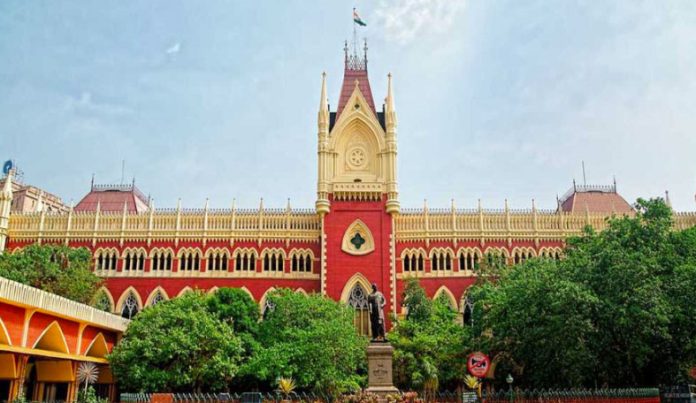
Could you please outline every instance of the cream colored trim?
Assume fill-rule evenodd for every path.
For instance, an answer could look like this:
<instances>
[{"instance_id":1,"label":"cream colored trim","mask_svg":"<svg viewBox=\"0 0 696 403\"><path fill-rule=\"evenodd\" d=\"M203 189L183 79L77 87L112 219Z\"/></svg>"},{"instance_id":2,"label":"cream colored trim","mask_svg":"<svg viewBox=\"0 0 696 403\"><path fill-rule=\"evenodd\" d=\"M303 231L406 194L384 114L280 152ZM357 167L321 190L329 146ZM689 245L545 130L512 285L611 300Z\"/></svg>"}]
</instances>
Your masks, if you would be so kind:
<instances>
[{"instance_id":1,"label":"cream colored trim","mask_svg":"<svg viewBox=\"0 0 696 403\"><path fill-rule=\"evenodd\" d=\"M353 288L356 284L360 284L368 293L371 291L371 285L368 279L361 273L356 273L351 277L345 285L341 294L340 301L347 304L351 292Z\"/></svg>"},{"instance_id":2,"label":"cream colored trim","mask_svg":"<svg viewBox=\"0 0 696 403\"><path fill-rule=\"evenodd\" d=\"M254 257L258 259L259 255L258 251L256 249L249 247L245 247L243 248L236 248L233 253L233 258L235 259L241 254L245 253L249 253L253 255Z\"/></svg>"},{"instance_id":3,"label":"cream colored trim","mask_svg":"<svg viewBox=\"0 0 696 403\"><path fill-rule=\"evenodd\" d=\"M177 252L177 256L176 254L177 259L181 259L182 258L184 254L193 254L193 257L198 257L199 259L203 257L203 253L200 248L196 247L183 247L185 248L180 248Z\"/></svg>"},{"instance_id":4,"label":"cream colored trim","mask_svg":"<svg viewBox=\"0 0 696 403\"><path fill-rule=\"evenodd\" d=\"M1 333L0 331L0 336L4 336L4 340L8 341L5 344L2 339L1 341L0 339L0 344L3 344L12 345L12 342L10 336L6 327L4 323L0 317L0 327Z\"/></svg>"},{"instance_id":5,"label":"cream colored trim","mask_svg":"<svg viewBox=\"0 0 696 403\"><path fill-rule=\"evenodd\" d=\"M172 248L168 247L156 247L152 249L151 249L148 258L153 259L157 253L161 253L166 257L168 253L173 259L175 256L174 251Z\"/></svg>"},{"instance_id":6,"label":"cream colored trim","mask_svg":"<svg viewBox=\"0 0 696 403\"><path fill-rule=\"evenodd\" d=\"M243 285L240 289L244 291L250 296L252 300L256 301L253 295L249 289L244 286Z\"/></svg>"},{"instance_id":7,"label":"cream colored trim","mask_svg":"<svg viewBox=\"0 0 696 403\"><path fill-rule=\"evenodd\" d=\"M138 304L138 310L140 311L145 308L141 297L137 290L133 286L129 286L120 296L116 306L116 312L121 313L123 309L123 305L129 294L131 291L135 297Z\"/></svg>"},{"instance_id":8,"label":"cream colored trim","mask_svg":"<svg viewBox=\"0 0 696 403\"><path fill-rule=\"evenodd\" d=\"M214 248L210 248L205 251L205 259L209 259L212 255L213 257L219 254L222 256L226 256L229 262L229 260L231 256L229 249L225 248L216 247Z\"/></svg>"},{"instance_id":9,"label":"cream colored trim","mask_svg":"<svg viewBox=\"0 0 696 403\"><path fill-rule=\"evenodd\" d=\"M266 255L269 255L280 254L283 260L287 260L287 256L285 252L282 248L276 248L273 247L269 248L263 248L260 257L260 259L264 259Z\"/></svg>"},{"instance_id":10,"label":"cream colored trim","mask_svg":"<svg viewBox=\"0 0 696 403\"><path fill-rule=\"evenodd\" d=\"M263 310L267 299L269 294L277 290L276 289L275 287L269 287L264 293L259 301L259 311L262 316L263 314Z\"/></svg>"},{"instance_id":11,"label":"cream colored trim","mask_svg":"<svg viewBox=\"0 0 696 403\"><path fill-rule=\"evenodd\" d=\"M441 295L445 295L449 301L452 308L456 311L458 311L458 305L456 299L452 293L447 287L443 285L436 291L433 297L433 301L440 297Z\"/></svg>"},{"instance_id":12,"label":"cream colored trim","mask_svg":"<svg viewBox=\"0 0 696 403\"><path fill-rule=\"evenodd\" d=\"M342 251L352 255L360 256L368 254L374 251L375 247L375 242L372 233L367 225L361 219L357 219L350 224L344 233L342 240ZM351 239L358 233L364 236L365 242L359 250L351 243Z\"/></svg>"},{"instance_id":13,"label":"cream colored trim","mask_svg":"<svg viewBox=\"0 0 696 403\"><path fill-rule=\"evenodd\" d=\"M123 332L126 328L129 321L118 316L97 309L84 304L81 304L53 294L12 281L0 277L0 300L9 302L13 305L37 310L43 312L49 313L66 319L87 322L95 326Z\"/></svg>"},{"instance_id":14,"label":"cream colored trim","mask_svg":"<svg viewBox=\"0 0 696 403\"><path fill-rule=\"evenodd\" d=\"M205 293L212 295L216 293L219 289L219 287L215 286L211 288Z\"/></svg>"},{"instance_id":15,"label":"cream colored trim","mask_svg":"<svg viewBox=\"0 0 696 403\"><path fill-rule=\"evenodd\" d=\"M304 289L300 287L295 290L296 293L300 293L305 295L309 295L308 294Z\"/></svg>"},{"instance_id":16,"label":"cream colored trim","mask_svg":"<svg viewBox=\"0 0 696 403\"><path fill-rule=\"evenodd\" d=\"M99 289L95 294L95 299L91 302L96 302L96 298L102 293L106 295L108 300L109 300L110 308L111 312L114 312L115 304L113 297L110 291L104 286L103 286L99 288Z\"/></svg>"},{"instance_id":17,"label":"cream colored trim","mask_svg":"<svg viewBox=\"0 0 696 403\"><path fill-rule=\"evenodd\" d=\"M185 287L181 289L177 295L177 297L181 297L183 295L187 293L195 291L191 288L192 287L186 286Z\"/></svg>"},{"instance_id":18,"label":"cream colored trim","mask_svg":"<svg viewBox=\"0 0 696 403\"><path fill-rule=\"evenodd\" d=\"M147 307L151 306L153 298L157 295L158 292L160 292L162 296L163 296L165 300L169 300L170 298L169 296L163 287L159 286L157 286L148 296L144 306Z\"/></svg>"}]
</instances>

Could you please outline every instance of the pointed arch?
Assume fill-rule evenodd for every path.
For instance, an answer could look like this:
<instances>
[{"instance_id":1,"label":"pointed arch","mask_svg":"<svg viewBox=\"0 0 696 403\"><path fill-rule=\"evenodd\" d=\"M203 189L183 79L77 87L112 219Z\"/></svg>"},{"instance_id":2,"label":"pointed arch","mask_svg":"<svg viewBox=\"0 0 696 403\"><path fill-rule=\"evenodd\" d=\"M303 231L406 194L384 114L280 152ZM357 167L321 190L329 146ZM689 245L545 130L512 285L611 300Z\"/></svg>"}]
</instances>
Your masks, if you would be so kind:
<instances>
[{"instance_id":1,"label":"pointed arch","mask_svg":"<svg viewBox=\"0 0 696 403\"><path fill-rule=\"evenodd\" d=\"M114 312L116 304L115 305L114 299L112 295L108 289L104 286L103 286L98 289L94 296L94 300L92 301L92 305L95 305L97 303L100 296L105 296L108 301L109 305L109 312Z\"/></svg>"},{"instance_id":2,"label":"pointed arch","mask_svg":"<svg viewBox=\"0 0 696 403\"><path fill-rule=\"evenodd\" d=\"M240 289L245 292L250 296L253 301L257 301L256 300L250 290L244 286L243 285Z\"/></svg>"},{"instance_id":3,"label":"pointed arch","mask_svg":"<svg viewBox=\"0 0 696 403\"><path fill-rule=\"evenodd\" d=\"M103 333L99 332L95 337L90 343L86 349L84 355L94 357L101 358L105 358L109 351L107 343Z\"/></svg>"},{"instance_id":4,"label":"pointed arch","mask_svg":"<svg viewBox=\"0 0 696 403\"><path fill-rule=\"evenodd\" d=\"M356 273L347 281L342 292L341 296L340 301L344 303L348 303L352 289L356 284L360 284L368 293L371 288L371 284L367 278L361 273Z\"/></svg>"},{"instance_id":5,"label":"pointed arch","mask_svg":"<svg viewBox=\"0 0 696 403\"><path fill-rule=\"evenodd\" d=\"M268 296L272 293L276 291L276 287L270 287L270 288L266 290L259 301L259 308L262 319L265 315L267 307L272 309L272 307L271 306L267 306L268 302Z\"/></svg>"},{"instance_id":6,"label":"pointed arch","mask_svg":"<svg viewBox=\"0 0 696 403\"><path fill-rule=\"evenodd\" d=\"M295 290L295 292L300 294L304 294L305 296L309 294L304 290L304 289L300 287Z\"/></svg>"},{"instance_id":7,"label":"pointed arch","mask_svg":"<svg viewBox=\"0 0 696 403\"><path fill-rule=\"evenodd\" d=\"M155 298L158 294L159 293L164 300L169 300L170 298L168 294L164 289L163 287L159 286L157 286L149 295L144 306L152 306Z\"/></svg>"},{"instance_id":8,"label":"pointed arch","mask_svg":"<svg viewBox=\"0 0 696 403\"><path fill-rule=\"evenodd\" d=\"M447 299L450 305L453 309L454 311L458 311L458 305L456 299L453 294L447 287L443 285L436 291L433 297L433 302L442 296L445 296Z\"/></svg>"},{"instance_id":9,"label":"pointed arch","mask_svg":"<svg viewBox=\"0 0 696 403\"><path fill-rule=\"evenodd\" d=\"M189 292L193 292L194 291L191 287L187 286L185 286L185 287L181 289L177 295L177 297L179 297Z\"/></svg>"},{"instance_id":10,"label":"pointed arch","mask_svg":"<svg viewBox=\"0 0 696 403\"><path fill-rule=\"evenodd\" d=\"M341 250L349 254L359 256L368 254L374 251L375 247L375 242L371 231L367 225L360 219L355 219L348 227L344 233L341 245ZM356 243L355 238L358 237L362 238L361 243Z\"/></svg>"},{"instance_id":11,"label":"pointed arch","mask_svg":"<svg viewBox=\"0 0 696 403\"><path fill-rule=\"evenodd\" d=\"M219 289L219 287L217 286L215 286L211 288L207 291L207 294L212 295L216 293Z\"/></svg>"},{"instance_id":12,"label":"pointed arch","mask_svg":"<svg viewBox=\"0 0 696 403\"><path fill-rule=\"evenodd\" d=\"M121 313L123 309L123 305L128 297L129 295L133 295L138 304L138 310L142 310L143 306L143 302L141 297L137 290L133 286L129 286L121 295L116 306L116 312Z\"/></svg>"},{"instance_id":13,"label":"pointed arch","mask_svg":"<svg viewBox=\"0 0 696 403\"><path fill-rule=\"evenodd\" d=\"M0 317L0 344L11 345L12 345L10 336L8 331L4 323Z\"/></svg>"},{"instance_id":14,"label":"pointed arch","mask_svg":"<svg viewBox=\"0 0 696 403\"><path fill-rule=\"evenodd\" d=\"M47 326L39 336L34 344L33 348L67 354L70 354L65 336L58 322L54 321Z\"/></svg>"}]
</instances>

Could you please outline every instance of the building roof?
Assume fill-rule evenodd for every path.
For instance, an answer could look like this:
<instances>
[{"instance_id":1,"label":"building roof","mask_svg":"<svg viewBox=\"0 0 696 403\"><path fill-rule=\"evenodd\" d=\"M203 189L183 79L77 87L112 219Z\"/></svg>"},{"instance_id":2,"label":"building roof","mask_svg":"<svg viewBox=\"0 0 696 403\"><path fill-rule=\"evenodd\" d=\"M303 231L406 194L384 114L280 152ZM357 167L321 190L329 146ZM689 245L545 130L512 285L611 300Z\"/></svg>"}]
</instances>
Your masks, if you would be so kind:
<instances>
[{"instance_id":1,"label":"building roof","mask_svg":"<svg viewBox=\"0 0 696 403\"><path fill-rule=\"evenodd\" d=\"M587 185L575 185L568 191L560 201L560 207L563 212L583 212L613 214L611 213L621 214L630 213L634 211L630 204L616 191L616 185L607 186Z\"/></svg>"},{"instance_id":2,"label":"building roof","mask_svg":"<svg viewBox=\"0 0 696 403\"><path fill-rule=\"evenodd\" d=\"M354 52L352 55L348 53L348 47L345 48L345 59L344 76L337 111L337 118L341 114L354 90L356 79L358 82L358 86L363 96L373 112L376 116L376 110L369 81L367 69L367 62L366 47L364 56L362 59Z\"/></svg>"},{"instance_id":3,"label":"building roof","mask_svg":"<svg viewBox=\"0 0 696 403\"><path fill-rule=\"evenodd\" d=\"M90 192L75 206L74 211L96 211L98 204L101 212L123 212L125 204L128 212L133 213L148 211L148 200L133 183L132 185L93 185Z\"/></svg>"}]
</instances>

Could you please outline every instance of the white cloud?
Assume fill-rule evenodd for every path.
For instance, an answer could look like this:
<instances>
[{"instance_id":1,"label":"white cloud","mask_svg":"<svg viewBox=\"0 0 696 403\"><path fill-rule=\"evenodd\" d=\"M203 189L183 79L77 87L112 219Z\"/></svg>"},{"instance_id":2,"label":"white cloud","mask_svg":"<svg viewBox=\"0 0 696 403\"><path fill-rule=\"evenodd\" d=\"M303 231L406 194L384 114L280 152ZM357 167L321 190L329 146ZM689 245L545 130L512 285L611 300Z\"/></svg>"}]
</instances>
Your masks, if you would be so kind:
<instances>
[{"instance_id":1,"label":"white cloud","mask_svg":"<svg viewBox=\"0 0 696 403\"><path fill-rule=\"evenodd\" d=\"M167 54L172 55L177 54L180 52L181 48L181 44L178 42L173 45L169 47L166 51Z\"/></svg>"},{"instance_id":2,"label":"white cloud","mask_svg":"<svg viewBox=\"0 0 696 403\"><path fill-rule=\"evenodd\" d=\"M457 17L459 12L464 8L465 0L382 0L374 13L376 22L384 28L386 39L402 44L408 43L420 34L439 33L448 30Z\"/></svg>"}]
</instances>

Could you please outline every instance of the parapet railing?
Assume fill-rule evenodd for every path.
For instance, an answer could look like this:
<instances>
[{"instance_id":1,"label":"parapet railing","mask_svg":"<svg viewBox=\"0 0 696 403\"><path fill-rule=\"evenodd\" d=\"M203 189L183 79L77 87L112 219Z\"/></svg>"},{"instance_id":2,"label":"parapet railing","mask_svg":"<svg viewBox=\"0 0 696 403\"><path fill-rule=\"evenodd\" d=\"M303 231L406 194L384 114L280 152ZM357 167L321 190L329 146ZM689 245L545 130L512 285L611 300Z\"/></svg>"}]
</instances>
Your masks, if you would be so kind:
<instances>
[{"instance_id":1,"label":"parapet railing","mask_svg":"<svg viewBox=\"0 0 696 403\"><path fill-rule=\"evenodd\" d=\"M482 240L528 239L533 240L561 240L569 236L579 235L587 225L598 231L606 229L611 214L586 213L574 213L545 210L477 210L441 209L435 210L422 209L418 210L406 210L394 219L396 239L400 241L469 239ZM673 214L674 229L684 229L696 226L696 212L678 212Z\"/></svg>"}]
</instances>

